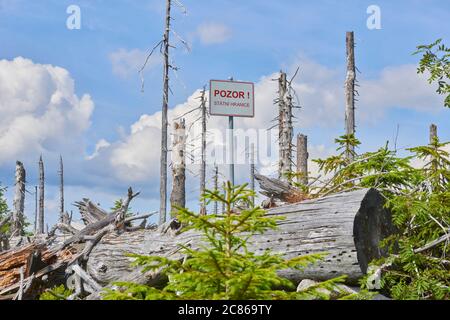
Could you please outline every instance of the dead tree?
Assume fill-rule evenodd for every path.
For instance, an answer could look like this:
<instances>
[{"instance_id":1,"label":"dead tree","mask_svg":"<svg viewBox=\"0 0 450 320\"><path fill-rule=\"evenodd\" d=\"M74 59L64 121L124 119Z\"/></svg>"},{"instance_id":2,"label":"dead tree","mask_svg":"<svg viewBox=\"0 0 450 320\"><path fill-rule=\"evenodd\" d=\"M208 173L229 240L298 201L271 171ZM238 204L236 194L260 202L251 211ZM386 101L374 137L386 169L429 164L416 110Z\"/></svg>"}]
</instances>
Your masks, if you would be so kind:
<instances>
[{"instance_id":1,"label":"dead tree","mask_svg":"<svg viewBox=\"0 0 450 320\"><path fill-rule=\"evenodd\" d=\"M354 33L352 32L347 32L346 37L347 59L347 74L345 84L346 108L345 116L346 132L347 136L355 136L355 96L356 74L355 56ZM353 160L355 151L353 146L349 144L348 149L346 156L349 161Z\"/></svg>"},{"instance_id":2,"label":"dead tree","mask_svg":"<svg viewBox=\"0 0 450 320\"><path fill-rule=\"evenodd\" d=\"M437 130L437 126L434 124L433 123L430 127L430 144L433 144L436 138L437 139L438 137Z\"/></svg>"},{"instance_id":3,"label":"dead tree","mask_svg":"<svg viewBox=\"0 0 450 320\"><path fill-rule=\"evenodd\" d=\"M218 178L219 174L219 170L218 165L215 165L214 174L214 191L218 191L219 188L218 183L219 182ZM218 202L216 201L214 201L214 214L217 215L218 213Z\"/></svg>"},{"instance_id":4,"label":"dead tree","mask_svg":"<svg viewBox=\"0 0 450 320\"><path fill-rule=\"evenodd\" d=\"M63 222L64 216L64 174L63 159L61 155L60 157L60 168L59 172L60 178L60 222Z\"/></svg>"},{"instance_id":5,"label":"dead tree","mask_svg":"<svg viewBox=\"0 0 450 320\"><path fill-rule=\"evenodd\" d=\"M186 180L186 131L185 120L181 119L179 123L177 122L174 123L174 131L172 149L172 172L173 180L172 191L170 199L171 205L171 214L172 218L176 217L177 208L184 208L186 203L186 190L185 186Z\"/></svg>"},{"instance_id":6,"label":"dead tree","mask_svg":"<svg viewBox=\"0 0 450 320\"><path fill-rule=\"evenodd\" d=\"M284 181L290 181L289 176L292 171L292 158L293 120L293 103L288 82L286 73L281 72L280 77L278 80L279 86L279 96L277 100L279 108L278 122L279 134L279 178Z\"/></svg>"},{"instance_id":7,"label":"dead tree","mask_svg":"<svg viewBox=\"0 0 450 320\"><path fill-rule=\"evenodd\" d=\"M38 186L35 186L35 194L34 192L35 198L35 203L34 226L34 234L37 234L38 218Z\"/></svg>"},{"instance_id":8,"label":"dead tree","mask_svg":"<svg viewBox=\"0 0 450 320\"><path fill-rule=\"evenodd\" d=\"M44 234L45 230L44 211L45 202L44 204L45 198L44 194L45 190L45 184L44 165L43 160L41 155L39 162L39 209L38 216L37 233L40 234Z\"/></svg>"},{"instance_id":9,"label":"dead tree","mask_svg":"<svg viewBox=\"0 0 450 320\"><path fill-rule=\"evenodd\" d=\"M24 211L25 196L26 188L25 190L26 176L26 172L22 162L18 161L16 162L15 183L15 193L13 203L13 211L12 226L11 234L15 236L22 236L24 232L23 233Z\"/></svg>"},{"instance_id":10,"label":"dead tree","mask_svg":"<svg viewBox=\"0 0 450 320\"><path fill-rule=\"evenodd\" d=\"M298 183L303 185L306 186L308 185L308 160L309 156L308 151L308 139L306 135L300 134L299 134L297 138L297 167L298 179Z\"/></svg>"},{"instance_id":11,"label":"dead tree","mask_svg":"<svg viewBox=\"0 0 450 320\"><path fill-rule=\"evenodd\" d=\"M165 30L163 38L163 57L164 61L163 80L163 93L162 116L161 141L160 186L160 217L159 221L161 225L166 222L167 202L167 167L168 141L168 114L169 92L169 70L170 66L169 61L170 36L171 8L171 0L166 0L166 9Z\"/></svg>"},{"instance_id":12,"label":"dead tree","mask_svg":"<svg viewBox=\"0 0 450 320\"><path fill-rule=\"evenodd\" d=\"M255 148L254 144L251 144L250 163L250 187L253 192L255 192L255 177L256 171L255 152ZM252 197L252 204L254 207L255 203L255 197Z\"/></svg>"},{"instance_id":13,"label":"dead tree","mask_svg":"<svg viewBox=\"0 0 450 320\"><path fill-rule=\"evenodd\" d=\"M206 188L206 135L207 125L206 127L207 121L207 111L206 88L204 87L202 92L201 99L201 111L202 127L201 158L200 181L200 195L203 196ZM200 210L202 214L206 215L206 204L204 199L201 203L201 208Z\"/></svg>"},{"instance_id":14,"label":"dead tree","mask_svg":"<svg viewBox=\"0 0 450 320\"><path fill-rule=\"evenodd\" d=\"M279 99L278 97L279 113L278 119L279 127L279 178L284 181L288 181L288 174L292 172L292 138L293 134L292 117L292 98L289 93L286 73L281 72L279 80Z\"/></svg>"}]
</instances>

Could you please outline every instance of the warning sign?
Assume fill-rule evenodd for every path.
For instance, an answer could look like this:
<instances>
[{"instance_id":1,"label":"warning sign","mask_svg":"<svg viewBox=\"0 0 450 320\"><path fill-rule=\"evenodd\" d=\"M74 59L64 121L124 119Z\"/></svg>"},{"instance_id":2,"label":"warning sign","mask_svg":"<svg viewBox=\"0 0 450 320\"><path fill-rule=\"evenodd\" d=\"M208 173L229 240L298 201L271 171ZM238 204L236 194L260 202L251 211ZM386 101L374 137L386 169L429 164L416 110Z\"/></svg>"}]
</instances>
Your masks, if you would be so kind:
<instances>
[{"instance_id":1,"label":"warning sign","mask_svg":"<svg viewBox=\"0 0 450 320\"><path fill-rule=\"evenodd\" d=\"M210 80L210 115L223 116L246 117L254 117L255 114L254 109L254 84L247 82L216 80Z\"/></svg>"}]
</instances>

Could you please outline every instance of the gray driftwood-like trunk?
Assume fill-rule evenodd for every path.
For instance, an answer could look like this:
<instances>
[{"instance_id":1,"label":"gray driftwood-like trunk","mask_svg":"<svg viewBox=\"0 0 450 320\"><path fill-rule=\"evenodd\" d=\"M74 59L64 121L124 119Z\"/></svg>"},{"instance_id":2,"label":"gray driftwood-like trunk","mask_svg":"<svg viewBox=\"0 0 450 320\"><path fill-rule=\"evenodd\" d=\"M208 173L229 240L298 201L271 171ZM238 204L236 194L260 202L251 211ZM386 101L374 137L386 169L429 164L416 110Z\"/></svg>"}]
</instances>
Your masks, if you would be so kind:
<instances>
[{"instance_id":1,"label":"gray driftwood-like trunk","mask_svg":"<svg viewBox=\"0 0 450 320\"><path fill-rule=\"evenodd\" d=\"M163 38L164 57L163 86L162 122L161 133L161 149L160 172L160 212L159 223L162 224L166 221L167 201L167 173L168 135L168 114L169 92L169 70L170 66L169 62L170 34L171 8L171 0L166 0L166 9L165 30Z\"/></svg>"},{"instance_id":2,"label":"gray driftwood-like trunk","mask_svg":"<svg viewBox=\"0 0 450 320\"><path fill-rule=\"evenodd\" d=\"M26 190L25 188L26 176L26 172L22 162L18 161L16 162L15 183L15 191L13 203L13 207L12 228L11 233L16 236L23 236L23 231L24 212L25 194Z\"/></svg>"},{"instance_id":3,"label":"gray driftwood-like trunk","mask_svg":"<svg viewBox=\"0 0 450 320\"><path fill-rule=\"evenodd\" d=\"M186 147L186 131L185 122L182 118L179 123L177 122L174 123L174 129L172 151L172 175L173 179L172 184L172 191L170 199L171 207L171 215L173 219L176 215L178 208L184 208L186 203L186 163L185 159Z\"/></svg>"},{"instance_id":4,"label":"gray driftwood-like trunk","mask_svg":"<svg viewBox=\"0 0 450 320\"><path fill-rule=\"evenodd\" d=\"M279 108L279 120L278 118L279 126L279 178L284 181L288 181L287 174L292 172L292 140L293 136L292 115L292 98L289 94L288 89L287 76L285 72L281 72L279 80L279 96L278 100Z\"/></svg>"},{"instance_id":5,"label":"gray driftwood-like trunk","mask_svg":"<svg viewBox=\"0 0 450 320\"><path fill-rule=\"evenodd\" d=\"M35 194L34 192L35 200L35 204L34 221L34 234L37 234L38 218L38 186L35 186Z\"/></svg>"},{"instance_id":6,"label":"gray driftwood-like trunk","mask_svg":"<svg viewBox=\"0 0 450 320\"><path fill-rule=\"evenodd\" d=\"M63 222L65 212L64 211L64 172L63 159L61 155L60 158L60 168L59 172L60 178L60 222Z\"/></svg>"},{"instance_id":7,"label":"gray driftwood-like trunk","mask_svg":"<svg viewBox=\"0 0 450 320\"><path fill-rule=\"evenodd\" d=\"M396 231L391 222L391 213L384 208L384 199L376 189L363 189L354 192L344 193L296 204L275 208L268 211L269 216L286 216L285 220L280 222L277 230L254 236L248 249L258 253L269 249L288 258L314 253L327 252L327 257L320 263L310 266L305 271L287 270L281 271L280 275L287 277L297 284L303 279L325 280L342 275L348 275L348 283L353 284L367 271L368 263L373 259L381 257L387 252L378 246L380 240ZM172 232L162 232L161 228L157 230L144 230L128 233L107 235L92 251L87 262L87 270L99 284L106 285L115 281L131 281L143 284L155 285L166 280L157 272L143 274L141 270L130 266L131 260L126 254L131 253L162 256L175 259L182 259L179 252L179 244L187 245L195 248L201 245L200 235L193 231L179 234Z\"/></svg>"},{"instance_id":8,"label":"gray driftwood-like trunk","mask_svg":"<svg viewBox=\"0 0 450 320\"><path fill-rule=\"evenodd\" d=\"M304 134L299 134L297 138L297 173L299 174L298 179L298 183L300 183L304 185L308 185L308 160L309 156L307 146L308 148L307 136L303 135Z\"/></svg>"},{"instance_id":9,"label":"gray driftwood-like trunk","mask_svg":"<svg viewBox=\"0 0 450 320\"><path fill-rule=\"evenodd\" d=\"M38 216L37 233L40 234L44 234L45 230L44 231L45 226L44 211L44 207L45 195L44 197L45 189L45 182L44 165L43 160L41 155L39 162L39 209Z\"/></svg>"},{"instance_id":10,"label":"gray driftwood-like trunk","mask_svg":"<svg viewBox=\"0 0 450 320\"><path fill-rule=\"evenodd\" d=\"M346 135L355 135L355 95L356 73L355 59L354 40L354 32L347 32L346 37L347 63L347 74L345 84L346 108L345 116L346 128ZM347 153L347 158L351 160L353 159L354 148L350 145L350 152Z\"/></svg>"},{"instance_id":11,"label":"gray driftwood-like trunk","mask_svg":"<svg viewBox=\"0 0 450 320\"><path fill-rule=\"evenodd\" d=\"M255 151L255 145L253 144L251 144L250 151L250 188L254 193L256 189L255 186L255 178L256 170ZM252 197L252 201L253 207L255 204L255 197Z\"/></svg>"}]
</instances>

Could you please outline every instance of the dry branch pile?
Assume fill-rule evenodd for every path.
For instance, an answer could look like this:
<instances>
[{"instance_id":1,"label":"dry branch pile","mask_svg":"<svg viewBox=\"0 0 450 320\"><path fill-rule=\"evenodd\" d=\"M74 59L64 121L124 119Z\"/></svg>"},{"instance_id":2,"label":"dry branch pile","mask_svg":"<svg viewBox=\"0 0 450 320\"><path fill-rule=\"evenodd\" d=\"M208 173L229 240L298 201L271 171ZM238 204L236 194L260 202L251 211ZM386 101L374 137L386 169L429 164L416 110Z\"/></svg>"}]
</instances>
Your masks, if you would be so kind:
<instances>
[{"instance_id":1,"label":"dry branch pile","mask_svg":"<svg viewBox=\"0 0 450 320\"><path fill-rule=\"evenodd\" d=\"M130 187L128 195L121 208L109 214L86 198L76 204L86 225L82 230L78 230L69 223L60 222L46 235L40 235L32 239L27 238L13 239L16 243L15 247L4 252L0 253L0 299L35 299L44 290L64 283L76 291L72 298L82 297L88 293L98 292L101 288L84 270L87 261L92 250L106 234L112 233L119 234L125 232L131 232L146 228L148 218L155 213L130 217L126 216L130 202L140 194L134 194ZM132 226L131 221L144 220L139 226Z\"/></svg>"}]
</instances>

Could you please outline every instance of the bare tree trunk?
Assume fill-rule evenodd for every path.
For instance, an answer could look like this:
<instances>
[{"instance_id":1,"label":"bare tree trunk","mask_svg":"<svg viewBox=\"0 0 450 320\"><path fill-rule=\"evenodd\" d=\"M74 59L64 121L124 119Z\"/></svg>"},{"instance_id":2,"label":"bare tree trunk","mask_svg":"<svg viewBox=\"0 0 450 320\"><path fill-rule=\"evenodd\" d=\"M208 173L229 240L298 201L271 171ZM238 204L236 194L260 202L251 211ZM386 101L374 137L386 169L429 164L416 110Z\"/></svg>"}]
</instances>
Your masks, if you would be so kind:
<instances>
[{"instance_id":1,"label":"bare tree trunk","mask_svg":"<svg viewBox=\"0 0 450 320\"><path fill-rule=\"evenodd\" d=\"M288 278L298 284L302 279L326 280L347 274L346 282L354 285L367 272L368 264L373 260L386 255L388 249L380 247L380 240L396 232L391 220L391 213L384 207L385 201L381 194L375 189L348 192L269 210L266 214L271 217L284 216L285 220L280 221L277 229L253 236L249 241L248 248L250 252L263 253L267 248L289 259L312 253L327 253L326 258L301 270L281 270L278 275ZM87 264L87 270L97 283L104 285L117 281L132 281L137 283L154 285L160 274L158 270L145 273L140 268L134 269L130 265L130 260L126 253L133 253L163 257L175 260L183 258L179 249L180 245L188 246L194 250L203 245L200 234L195 231L176 233L164 233L160 231L143 230L136 232L128 232L120 234L111 233L102 239L90 254Z\"/></svg>"},{"instance_id":2,"label":"bare tree trunk","mask_svg":"<svg viewBox=\"0 0 450 320\"><path fill-rule=\"evenodd\" d=\"M437 130L437 126L434 124L433 123L430 127L430 144L434 144L433 143L436 138L438 138Z\"/></svg>"},{"instance_id":3,"label":"bare tree trunk","mask_svg":"<svg viewBox=\"0 0 450 320\"><path fill-rule=\"evenodd\" d=\"M347 59L347 75L345 84L346 104L346 114L345 118L346 124L346 136L355 135L355 94L356 72L355 60L354 41L354 32L347 32L346 37ZM346 155L349 160L353 160L354 156L354 147L349 145L349 150Z\"/></svg>"},{"instance_id":4,"label":"bare tree trunk","mask_svg":"<svg viewBox=\"0 0 450 320\"><path fill-rule=\"evenodd\" d=\"M164 59L163 92L162 120L161 137L161 160L160 167L161 165L160 182L160 216L159 223L162 224L166 222L167 200L167 162L168 144L167 140L168 136L168 111L169 89L169 49L171 10L171 0L166 0L166 20L164 37L163 41L164 51Z\"/></svg>"},{"instance_id":5,"label":"bare tree trunk","mask_svg":"<svg viewBox=\"0 0 450 320\"><path fill-rule=\"evenodd\" d=\"M200 184L200 196L203 196L206 186L206 129L207 131L206 123L207 119L206 100L205 93L206 95L206 88L204 88L202 92L201 100L202 120L202 134L201 157L201 161ZM203 200L201 203L201 212L204 216L207 214L205 201Z\"/></svg>"},{"instance_id":6,"label":"bare tree trunk","mask_svg":"<svg viewBox=\"0 0 450 320\"><path fill-rule=\"evenodd\" d=\"M38 222L38 186L35 186L35 209L34 226L34 232L35 236L37 234Z\"/></svg>"},{"instance_id":7,"label":"bare tree trunk","mask_svg":"<svg viewBox=\"0 0 450 320\"><path fill-rule=\"evenodd\" d=\"M279 79L279 179L285 181L289 181L287 174L292 172L292 139L293 135L292 118L292 98L289 94L287 84L287 78L286 73L282 72Z\"/></svg>"},{"instance_id":8,"label":"bare tree trunk","mask_svg":"<svg viewBox=\"0 0 450 320\"><path fill-rule=\"evenodd\" d=\"M298 183L302 184L303 185L308 185L308 160L309 156L308 151L308 139L306 135L300 134L299 134L297 138L297 171L299 175L298 176Z\"/></svg>"},{"instance_id":9,"label":"bare tree trunk","mask_svg":"<svg viewBox=\"0 0 450 320\"><path fill-rule=\"evenodd\" d=\"M25 191L26 172L24 168L23 163L19 161L16 162L15 183L15 192L13 204L14 209L13 207L12 229L11 231L13 235L18 236L22 236L24 232L23 228L24 216Z\"/></svg>"},{"instance_id":10,"label":"bare tree trunk","mask_svg":"<svg viewBox=\"0 0 450 320\"><path fill-rule=\"evenodd\" d=\"M174 133L172 151L172 159L173 187L170 199L171 205L171 214L172 218L175 218L177 213L177 207L184 208L186 203L185 186L186 177L185 173L186 165L185 159L186 141L185 122L182 118L178 124L177 121L174 125Z\"/></svg>"},{"instance_id":11,"label":"bare tree trunk","mask_svg":"<svg viewBox=\"0 0 450 320\"><path fill-rule=\"evenodd\" d=\"M45 223L44 222L44 187L45 180L44 169L44 165L43 160L41 155L39 162L39 205L38 224L37 233L40 234L44 234Z\"/></svg>"},{"instance_id":12,"label":"bare tree trunk","mask_svg":"<svg viewBox=\"0 0 450 320\"><path fill-rule=\"evenodd\" d=\"M61 155L60 157L60 172L59 170L60 178L60 222L63 222L64 213L64 173L63 160Z\"/></svg>"}]
</instances>

